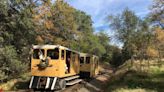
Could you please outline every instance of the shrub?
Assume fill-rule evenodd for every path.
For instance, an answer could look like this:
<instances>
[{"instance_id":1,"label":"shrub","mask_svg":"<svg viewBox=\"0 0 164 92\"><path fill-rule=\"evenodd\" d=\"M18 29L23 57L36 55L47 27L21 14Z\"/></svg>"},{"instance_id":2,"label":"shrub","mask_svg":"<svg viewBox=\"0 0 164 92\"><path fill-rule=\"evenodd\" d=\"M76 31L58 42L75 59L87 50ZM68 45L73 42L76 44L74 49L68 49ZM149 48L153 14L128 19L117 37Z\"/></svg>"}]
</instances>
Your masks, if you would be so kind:
<instances>
[{"instance_id":1,"label":"shrub","mask_svg":"<svg viewBox=\"0 0 164 92\"><path fill-rule=\"evenodd\" d=\"M121 51L119 49L115 49L114 51L113 49L112 58L110 62L109 62L113 67L117 67L121 65L122 63L123 65L122 55Z\"/></svg>"},{"instance_id":2,"label":"shrub","mask_svg":"<svg viewBox=\"0 0 164 92\"><path fill-rule=\"evenodd\" d=\"M0 82L5 79L7 78L7 77L4 72L0 70Z\"/></svg>"},{"instance_id":3,"label":"shrub","mask_svg":"<svg viewBox=\"0 0 164 92\"><path fill-rule=\"evenodd\" d=\"M2 48L0 48L0 72L2 72L3 76L0 77L7 76L6 80L7 79L10 79L16 77L20 76L19 75L27 70L27 65L23 63L17 58L18 56L14 47L12 46L6 46Z\"/></svg>"}]
</instances>

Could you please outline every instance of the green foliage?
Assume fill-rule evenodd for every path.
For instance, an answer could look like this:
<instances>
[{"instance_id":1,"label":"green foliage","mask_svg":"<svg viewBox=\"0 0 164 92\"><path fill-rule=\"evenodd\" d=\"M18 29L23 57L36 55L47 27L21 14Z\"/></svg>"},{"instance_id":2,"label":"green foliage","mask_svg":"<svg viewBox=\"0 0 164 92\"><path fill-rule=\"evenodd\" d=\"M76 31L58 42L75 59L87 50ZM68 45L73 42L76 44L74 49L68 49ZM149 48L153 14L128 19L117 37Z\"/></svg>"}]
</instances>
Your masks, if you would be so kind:
<instances>
[{"instance_id":1,"label":"green foliage","mask_svg":"<svg viewBox=\"0 0 164 92\"><path fill-rule=\"evenodd\" d=\"M137 27L139 19L138 18L134 13L134 12L130 10L127 8L122 12L122 13L115 16L109 16L109 21L111 22L110 27L114 30L116 30L117 35L116 35L119 41L126 43L130 43L130 42L133 37L132 35L134 34L135 30Z\"/></svg>"},{"instance_id":2,"label":"green foliage","mask_svg":"<svg viewBox=\"0 0 164 92\"><path fill-rule=\"evenodd\" d=\"M32 18L31 14L29 10L30 9L29 6L30 5L29 2L25 1L15 1L11 0L11 1L4 0L3 2L2 0L0 4L7 6L11 6L9 7L0 7L0 9L4 12L0 12L0 24L1 24L0 26L1 30L0 28L1 33L0 34L1 42L1 46L12 45L15 47L17 53L22 55L26 57L22 58L24 59L20 58L24 61L27 61L28 54L27 50L25 53L24 49L29 47L32 43L35 43L35 39L34 41L35 36L35 32L33 31L34 27L32 20ZM21 55L19 56L21 57Z\"/></svg>"},{"instance_id":3,"label":"green foliage","mask_svg":"<svg viewBox=\"0 0 164 92\"><path fill-rule=\"evenodd\" d=\"M92 22L91 17L87 15L83 12L78 10L76 10L74 14L75 18L75 21L77 25L77 28L78 34L76 35L76 39L70 43L73 43L69 46L72 48L81 52L89 53L94 54L100 56L106 52L105 49L104 45L102 43L104 39L100 39L100 37L101 36L101 37L103 36L105 36L98 33L98 35L94 34L92 26ZM109 40L108 37L108 36L105 35L107 38L106 43L107 41L107 45Z\"/></svg>"},{"instance_id":4,"label":"green foliage","mask_svg":"<svg viewBox=\"0 0 164 92\"><path fill-rule=\"evenodd\" d=\"M111 51L112 52L112 56L109 62L113 67L117 67L124 63L122 56L123 58L123 56L120 49L115 47L113 47Z\"/></svg>"},{"instance_id":5,"label":"green foliage","mask_svg":"<svg viewBox=\"0 0 164 92\"><path fill-rule=\"evenodd\" d=\"M77 30L81 32L88 32L86 31L92 32L93 31L92 24L91 16L87 15L86 13L82 11L76 10L74 14L75 19L77 26Z\"/></svg>"},{"instance_id":6,"label":"green foliage","mask_svg":"<svg viewBox=\"0 0 164 92\"><path fill-rule=\"evenodd\" d=\"M94 54L100 56L102 56L105 52L106 54L106 48L109 44L108 43L109 39L106 35L101 33L97 35L95 34L94 33L92 26L92 22L91 17L84 12L77 10L70 6L66 3L64 1L58 0L53 4L49 1L37 0L39 1L34 1L28 0L30 1L14 0L6 0L2 1L2 0L0 2L0 45L0 50L1 54L0 59L1 59L0 63L1 69L0 67L1 76L0 78L8 79L13 78L18 76L27 69L27 63L29 66L29 50L31 45L34 44L58 44L66 46L78 51L83 52ZM13 75L16 74L17 76ZM104 40L106 41L101 41Z\"/></svg>"},{"instance_id":7,"label":"green foliage","mask_svg":"<svg viewBox=\"0 0 164 92\"><path fill-rule=\"evenodd\" d=\"M52 19L55 29L58 29L55 31L59 31L57 35L56 33L56 36L62 38L64 42L65 41L74 40L74 35L78 34L77 33L77 25L75 24L75 20L74 15L75 9L71 7L66 3L63 1L59 1L57 0L53 6L51 7L53 7L52 10ZM66 46L68 46L71 44L66 44Z\"/></svg>"},{"instance_id":8,"label":"green foliage","mask_svg":"<svg viewBox=\"0 0 164 92\"><path fill-rule=\"evenodd\" d=\"M4 78L5 80L7 76L5 75L5 71L4 73L1 69L0 72L1 75L0 76L0 81L4 80Z\"/></svg>"},{"instance_id":9,"label":"green foliage","mask_svg":"<svg viewBox=\"0 0 164 92\"><path fill-rule=\"evenodd\" d=\"M124 44L123 49L123 53L124 57L123 55L124 60L129 59L134 53L135 47L133 43L135 40L134 36L138 29L138 26L140 22L139 23L140 19L135 15L135 13L127 8L122 12L122 13L115 16L109 16L109 21L111 22L110 26L114 29L112 30L116 30L116 36L118 40L119 41L123 43Z\"/></svg>"},{"instance_id":10,"label":"green foliage","mask_svg":"<svg viewBox=\"0 0 164 92\"><path fill-rule=\"evenodd\" d=\"M28 61L27 57L28 57L29 50L25 50L25 48L27 48L33 43L35 43L35 40L33 40L35 37L35 33L33 30L34 26L32 21L31 14L29 10L30 9L29 7L30 5L28 1L24 1L16 0L17 1L9 0L1 0L0 3L0 55L0 63L1 77L0 79L7 79L13 78L19 76L19 74L23 73L27 69L27 65L23 62L27 62Z\"/></svg>"},{"instance_id":11,"label":"green foliage","mask_svg":"<svg viewBox=\"0 0 164 92\"><path fill-rule=\"evenodd\" d=\"M9 79L15 76L16 77L18 77L16 76L26 71L27 67L27 65L26 65L20 61L19 61L15 48L12 47L14 46L6 46L2 48L0 48L0 67L1 67L0 69L2 73L3 76L7 76L7 79Z\"/></svg>"},{"instance_id":12,"label":"green foliage","mask_svg":"<svg viewBox=\"0 0 164 92\"><path fill-rule=\"evenodd\" d=\"M107 35L109 34L103 31L100 31L98 34L99 39L101 44L105 47L109 45L110 39L111 38Z\"/></svg>"},{"instance_id":13,"label":"green foliage","mask_svg":"<svg viewBox=\"0 0 164 92\"><path fill-rule=\"evenodd\" d=\"M148 20L146 19L141 20L140 18L135 15L135 13L127 8L122 13L115 16L110 16L109 22L110 20L111 24L110 25L116 33L116 37L122 44L123 42L122 53L122 57L123 61L130 59L135 56L135 57L140 58L144 58L148 57L147 53L146 52L149 46L153 46L152 45L154 41L154 37L155 37L154 33L150 27L149 24Z\"/></svg>"},{"instance_id":14,"label":"green foliage","mask_svg":"<svg viewBox=\"0 0 164 92\"><path fill-rule=\"evenodd\" d=\"M81 38L79 42L80 44L79 48L81 52L89 53L94 54L99 56L103 54L104 52L105 54L105 49L101 43L100 43L99 39L96 35L85 33L87 34L83 35L82 40Z\"/></svg>"},{"instance_id":15,"label":"green foliage","mask_svg":"<svg viewBox=\"0 0 164 92\"><path fill-rule=\"evenodd\" d=\"M15 74L18 76L27 69L27 64L29 64L29 49L32 44L59 44L81 52L83 52L97 55L104 61L116 61L114 64L118 62L116 59L118 53L114 53L115 49L119 49L118 48L109 44L110 38L106 33L102 32L98 33L94 33L94 30L92 26L92 22L91 17L84 12L77 10L62 0L56 0L55 3L51 3L50 0L44 1L46 0L29 0L25 1L19 0L1 0L0 3L0 45L0 50L1 54L0 58L1 60L0 62L2 77L9 79Z\"/></svg>"},{"instance_id":16,"label":"green foliage","mask_svg":"<svg viewBox=\"0 0 164 92\"><path fill-rule=\"evenodd\" d=\"M163 90L164 84L163 86L164 80L163 82L164 73L162 70L159 74L159 72L152 72L152 70L151 68L149 72L140 72L136 70L137 71L129 71L122 75L114 76L116 77L112 78L108 85L108 87L105 92L133 92L133 91L136 92L140 91L143 92L162 92L164 89Z\"/></svg>"}]
</instances>

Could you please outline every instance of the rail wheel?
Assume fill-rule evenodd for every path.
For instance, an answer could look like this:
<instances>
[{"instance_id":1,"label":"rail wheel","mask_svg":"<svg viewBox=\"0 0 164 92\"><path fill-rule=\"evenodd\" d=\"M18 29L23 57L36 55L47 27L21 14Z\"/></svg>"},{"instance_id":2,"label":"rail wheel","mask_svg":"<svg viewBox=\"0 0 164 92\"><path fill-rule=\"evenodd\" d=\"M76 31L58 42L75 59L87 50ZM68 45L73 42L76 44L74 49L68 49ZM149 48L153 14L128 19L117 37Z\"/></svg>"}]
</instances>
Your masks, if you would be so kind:
<instances>
[{"instance_id":1,"label":"rail wheel","mask_svg":"<svg viewBox=\"0 0 164 92\"><path fill-rule=\"evenodd\" d=\"M63 90L66 88L66 81L63 79L62 78L59 82L59 85L62 91Z\"/></svg>"}]
</instances>

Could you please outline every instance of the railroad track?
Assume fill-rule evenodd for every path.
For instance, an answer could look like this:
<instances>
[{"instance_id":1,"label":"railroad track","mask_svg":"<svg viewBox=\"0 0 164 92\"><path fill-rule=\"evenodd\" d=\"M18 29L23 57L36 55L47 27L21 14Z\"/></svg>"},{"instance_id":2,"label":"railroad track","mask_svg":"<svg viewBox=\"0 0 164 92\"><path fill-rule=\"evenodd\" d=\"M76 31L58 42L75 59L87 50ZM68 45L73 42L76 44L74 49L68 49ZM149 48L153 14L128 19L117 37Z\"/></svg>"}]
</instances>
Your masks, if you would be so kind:
<instances>
[{"instance_id":1,"label":"railroad track","mask_svg":"<svg viewBox=\"0 0 164 92\"><path fill-rule=\"evenodd\" d=\"M105 69L103 70L102 70L100 74L94 78L90 79L83 79L83 81L79 83L72 86L67 86L66 89L62 90L59 90L51 91L46 90L42 91L44 90L35 91L38 92L102 92L102 89L104 85L102 82L104 81L104 79L105 77L107 81L108 80L113 76L118 76L118 74L120 74L119 70L115 72L114 73L112 69ZM34 91L32 90L26 89L25 90L13 91L8 91L10 92L36 92ZM99 82L96 82L97 79ZM5 92L7 92L6 90ZM106 81L105 82L106 84ZM100 85L102 86L99 86Z\"/></svg>"},{"instance_id":2,"label":"railroad track","mask_svg":"<svg viewBox=\"0 0 164 92\"><path fill-rule=\"evenodd\" d=\"M22 89L18 91L3 91L6 92L77 92L82 88L84 87L86 83L90 81L91 80L86 80L85 78L85 81L83 81L77 84L71 86L67 86L64 90L57 90L53 91L47 90L34 90L26 89Z\"/></svg>"},{"instance_id":3,"label":"railroad track","mask_svg":"<svg viewBox=\"0 0 164 92\"><path fill-rule=\"evenodd\" d=\"M109 76L109 73L105 70L98 75L91 79L83 79L83 81L79 83L72 86L68 86L63 90L56 90L53 92L88 92L89 91L94 92L100 92L101 90L95 87L93 86L95 85L91 85L90 82L93 82L96 78L107 75L108 74ZM37 90L35 91L27 89L21 89L23 90L15 91L4 91L7 92L51 92L53 91L47 90ZM87 91L85 90L89 90Z\"/></svg>"},{"instance_id":4,"label":"railroad track","mask_svg":"<svg viewBox=\"0 0 164 92\"><path fill-rule=\"evenodd\" d=\"M83 79L83 81L81 83L73 85L73 86L68 87L64 90L63 90L59 92L84 92L88 90L88 92L90 91L91 92L101 92L101 89L97 88L89 83L98 77L103 76L104 76L109 73L105 71L103 72L94 78L90 79Z\"/></svg>"}]
</instances>

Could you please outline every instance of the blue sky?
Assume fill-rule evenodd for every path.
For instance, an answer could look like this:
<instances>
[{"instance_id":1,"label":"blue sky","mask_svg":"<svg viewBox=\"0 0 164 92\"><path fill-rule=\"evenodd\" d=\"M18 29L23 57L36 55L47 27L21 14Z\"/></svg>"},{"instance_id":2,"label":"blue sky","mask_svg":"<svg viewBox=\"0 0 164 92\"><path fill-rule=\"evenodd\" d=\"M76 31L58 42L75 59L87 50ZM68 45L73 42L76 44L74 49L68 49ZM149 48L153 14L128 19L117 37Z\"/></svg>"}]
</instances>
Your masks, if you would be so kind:
<instances>
[{"instance_id":1,"label":"blue sky","mask_svg":"<svg viewBox=\"0 0 164 92\"><path fill-rule=\"evenodd\" d=\"M72 6L77 9L81 10L85 12L89 15L90 15L93 21L93 26L95 29L95 31L105 30L111 37L113 33L114 34L110 29L109 26L107 22L107 16L111 14L116 14L120 13L127 7L131 10L132 10L140 17L145 17L149 12L148 6L149 8L152 2L152 0L64 0L67 2Z\"/></svg>"},{"instance_id":2,"label":"blue sky","mask_svg":"<svg viewBox=\"0 0 164 92\"><path fill-rule=\"evenodd\" d=\"M100 29L106 26L107 26L106 20L105 22L107 16L110 14L117 14L121 12L124 8L129 7L129 9L133 10L138 16L143 17L149 12L148 7L151 5L152 1L153 0L64 0L66 1L72 6L77 9L81 10L85 12L89 15L91 15L93 22L93 27L97 29Z\"/></svg>"}]
</instances>

